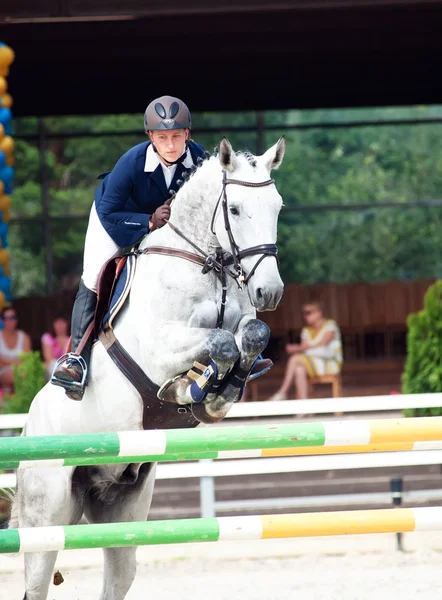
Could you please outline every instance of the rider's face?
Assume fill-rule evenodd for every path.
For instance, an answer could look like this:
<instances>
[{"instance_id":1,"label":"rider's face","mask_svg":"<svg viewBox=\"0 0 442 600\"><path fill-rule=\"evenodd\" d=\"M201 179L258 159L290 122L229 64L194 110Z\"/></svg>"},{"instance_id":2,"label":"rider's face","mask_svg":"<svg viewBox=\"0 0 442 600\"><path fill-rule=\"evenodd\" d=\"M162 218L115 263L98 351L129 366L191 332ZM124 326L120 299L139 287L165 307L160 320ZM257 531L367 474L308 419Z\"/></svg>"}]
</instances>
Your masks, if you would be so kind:
<instances>
[{"instance_id":1,"label":"rider's face","mask_svg":"<svg viewBox=\"0 0 442 600\"><path fill-rule=\"evenodd\" d=\"M161 158L165 159L170 162L174 162L183 154L187 138L190 130L176 129L175 130L163 131L156 131L150 132L150 140L154 143Z\"/></svg>"}]
</instances>

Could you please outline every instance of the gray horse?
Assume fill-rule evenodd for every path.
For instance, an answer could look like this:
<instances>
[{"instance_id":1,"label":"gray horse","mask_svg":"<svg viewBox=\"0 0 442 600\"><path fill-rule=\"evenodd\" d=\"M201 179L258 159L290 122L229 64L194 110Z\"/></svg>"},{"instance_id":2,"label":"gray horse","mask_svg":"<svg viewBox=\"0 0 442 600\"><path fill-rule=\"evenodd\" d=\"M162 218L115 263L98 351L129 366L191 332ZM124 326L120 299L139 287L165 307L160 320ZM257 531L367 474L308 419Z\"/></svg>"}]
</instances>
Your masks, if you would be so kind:
<instances>
[{"instance_id":1,"label":"gray horse","mask_svg":"<svg viewBox=\"0 0 442 600\"><path fill-rule=\"evenodd\" d=\"M283 201L268 174L282 163L285 147L284 138L261 156L234 152L226 139L221 142L218 156L206 160L182 187L172 205L170 221L184 234L184 238L168 225L150 234L140 247L159 246L195 252L188 239L210 256L220 246L226 253L238 253L224 284L214 273L202 273L201 266L176 257L148 253L139 257L130 297L115 327L117 338L155 384L171 381L165 391L169 400L183 406L192 404L191 379L177 376L187 372L195 362L217 365L217 381L224 381L218 389L212 388L200 407L208 421L222 420L238 396L239 390L256 358L268 343L268 326L255 318L256 312L275 309L282 295L283 287L274 254L264 252L276 243L278 215ZM9 527L30 527L77 524L84 514L89 523L102 523L147 520L153 492L156 465L147 463L73 468L54 465L48 468L20 469L17 474L17 491ZM93 348L90 379L82 403L69 400L61 389L47 384L32 402L24 434L29 436L139 430L143 428L143 404L137 391L113 363L100 342ZM101 600L124 600L136 571L136 548L104 548L105 569ZM56 551L25 554L25 600L46 600L57 555ZM218 329L222 288L226 288L225 309L222 329ZM241 251L262 246L262 254ZM223 174L232 181L235 185L223 185ZM219 200L224 189L226 206ZM232 238L237 249L232 251Z\"/></svg>"}]
</instances>

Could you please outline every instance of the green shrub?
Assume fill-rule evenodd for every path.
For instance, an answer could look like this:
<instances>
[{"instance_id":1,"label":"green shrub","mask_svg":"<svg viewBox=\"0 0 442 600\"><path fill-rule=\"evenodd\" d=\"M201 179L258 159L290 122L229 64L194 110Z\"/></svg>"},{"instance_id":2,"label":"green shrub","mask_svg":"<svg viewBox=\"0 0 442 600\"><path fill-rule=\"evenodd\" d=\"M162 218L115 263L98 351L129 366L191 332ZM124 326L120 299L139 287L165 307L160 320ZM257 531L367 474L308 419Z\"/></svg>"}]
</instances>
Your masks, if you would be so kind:
<instances>
[{"instance_id":1,"label":"green shrub","mask_svg":"<svg viewBox=\"0 0 442 600\"><path fill-rule=\"evenodd\" d=\"M417 313L409 315L408 319L407 350L407 357L404 372L402 378L403 392L407 394L430 393L442 392L442 280L439 280L427 290L424 300L424 309ZM406 416L433 416L442 415L442 408L408 409L404 411Z\"/></svg>"},{"instance_id":2,"label":"green shrub","mask_svg":"<svg viewBox=\"0 0 442 600\"><path fill-rule=\"evenodd\" d=\"M14 365L14 393L10 395L5 395L5 402L3 408L3 413L27 413L34 397L46 383L44 364L38 351L34 351L22 355L23 361L18 365Z\"/></svg>"}]
</instances>

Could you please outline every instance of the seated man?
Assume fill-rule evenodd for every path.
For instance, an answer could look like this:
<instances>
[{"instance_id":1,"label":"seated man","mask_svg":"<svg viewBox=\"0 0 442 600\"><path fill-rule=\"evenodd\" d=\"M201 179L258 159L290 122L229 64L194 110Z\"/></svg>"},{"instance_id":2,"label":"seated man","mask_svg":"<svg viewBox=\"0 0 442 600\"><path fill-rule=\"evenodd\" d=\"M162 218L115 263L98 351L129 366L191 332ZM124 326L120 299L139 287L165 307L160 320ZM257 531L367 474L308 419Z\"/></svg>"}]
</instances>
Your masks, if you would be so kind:
<instances>
[{"instance_id":1,"label":"seated man","mask_svg":"<svg viewBox=\"0 0 442 600\"><path fill-rule=\"evenodd\" d=\"M335 374L341 372L343 357L340 330L335 321L325 318L323 304L317 300L304 304L302 308L302 314L306 323L301 332L301 344L286 344L286 350L290 357L287 363L284 378L280 388L269 400L286 400L292 383L295 384L298 399L308 399L308 379L318 375Z\"/></svg>"}]
</instances>

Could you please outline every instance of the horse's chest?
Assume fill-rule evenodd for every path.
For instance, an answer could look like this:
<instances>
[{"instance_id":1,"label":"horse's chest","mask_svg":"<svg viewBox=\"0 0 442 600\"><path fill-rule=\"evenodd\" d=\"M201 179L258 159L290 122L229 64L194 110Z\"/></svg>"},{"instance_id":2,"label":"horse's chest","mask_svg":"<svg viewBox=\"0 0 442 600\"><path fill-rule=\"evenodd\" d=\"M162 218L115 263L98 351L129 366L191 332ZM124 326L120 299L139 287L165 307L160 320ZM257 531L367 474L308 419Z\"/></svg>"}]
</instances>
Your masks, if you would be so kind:
<instances>
[{"instance_id":1,"label":"horse's chest","mask_svg":"<svg viewBox=\"0 0 442 600\"><path fill-rule=\"evenodd\" d=\"M218 319L221 307L221 303L207 298L196 305L190 317L188 325L191 327L197 327L213 329L217 326ZM224 316L223 328L233 332L235 331L241 317L241 311L239 303L234 299L227 298Z\"/></svg>"}]
</instances>

